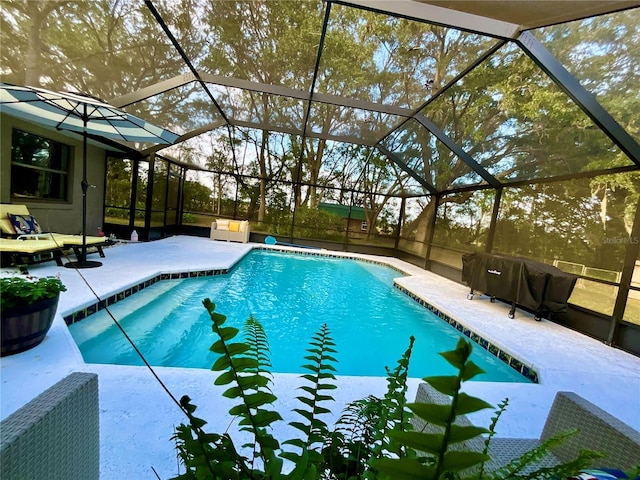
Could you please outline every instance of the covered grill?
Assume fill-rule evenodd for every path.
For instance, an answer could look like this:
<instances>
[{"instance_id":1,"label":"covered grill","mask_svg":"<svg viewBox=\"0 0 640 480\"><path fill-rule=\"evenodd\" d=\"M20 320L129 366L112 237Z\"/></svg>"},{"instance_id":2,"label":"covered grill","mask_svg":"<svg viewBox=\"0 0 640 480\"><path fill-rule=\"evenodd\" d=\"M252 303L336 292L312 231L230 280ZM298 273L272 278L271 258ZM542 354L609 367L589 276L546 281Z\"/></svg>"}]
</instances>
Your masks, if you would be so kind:
<instances>
[{"instance_id":1,"label":"covered grill","mask_svg":"<svg viewBox=\"0 0 640 480\"><path fill-rule=\"evenodd\" d=\"M539 262L525 258L497 254L475 253L469 253L462 256L463 264L462 278L471 289L468 298L472 299L475 292L481 292L490 296L492 301L497 298L513 303L508 317L514 317L517 305L535 312L535 320L540 320L541 315L545 313L559 313L566 312L568 308L567 303L577 280L576 276L562 271L555 267Z\"/></svg>"}]
</instances>

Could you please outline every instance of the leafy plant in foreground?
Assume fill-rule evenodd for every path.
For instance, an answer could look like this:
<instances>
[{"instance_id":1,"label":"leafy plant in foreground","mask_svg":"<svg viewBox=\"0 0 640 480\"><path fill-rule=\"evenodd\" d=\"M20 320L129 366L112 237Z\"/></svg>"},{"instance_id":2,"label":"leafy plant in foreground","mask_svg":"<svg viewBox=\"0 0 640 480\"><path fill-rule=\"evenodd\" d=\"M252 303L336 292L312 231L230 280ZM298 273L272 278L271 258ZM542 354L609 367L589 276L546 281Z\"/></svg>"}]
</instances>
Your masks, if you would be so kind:
<instances>
[{"instance_id":1,"label":"leafy plant in foreground","mask_svg":"<svg viewBox=\"0 0 640 480\"><path fill-rule=\"evenodd\" d=\"M223 325L227 317L215 311L215 306L208 298L203 303L212 320L212 329L218 338L210 349L220 355L211 369L220 372L214 384L228 386L222 395L238 401L228 412L239 420L240 430L250 434L252 440L242 445L242 451L237 450L230 435L204 432L205 421L195 416L196 407L186 395L180 401L190 423L178 426L174 435L179 458L187 471L175 479L334 480L386 480L390 479L459 480L551 479L563 478L578 471L599 455L594 452L584 452L574 461L551 468L534 468L535 463L551 448L573 432L555 437L498 470L487 472L485 466L495 426L507 403L500 404L489 430L471 425L456 425L456 418L491 406L482 400L460 391L463 383L484 372L470 359L472 345L461 338L455 349L441 354L457 371L457 375L429 377L422 379L450 399L448 404L424 403L406 403L408 367L414 342L414 337L394 370L387 369L387 391L383 399L372 396L352 402L344 409L332 431L321 417L331 411L323 405L334 400L328 391L335 389L335 346L327 326L323 325L311 340L304 367L302 394L296 398L301 405L293 410L303 418L288 424L300 432L300 437L284 441L282 445L293 446L297 451L285 451L271 433L272 424L283 418L268 406L277 400L270 388L272 378L267 337L260 322L251 316L243 326L244 341L235 341L239 329ZM422 419L432 426L428 431L412 431L411 415ZM466 447L468 441L486 433L483 452Z\"/></svg>"},{"instance_id":2,"label":"leafy plant in foreground","mask_svg":"<svg viewBox=\"0 0 640 480\"><path fill-rule=\"evenodd\" d=\"M12 308L30 305L43 300L54 298L66 290L59 276L38 277L30 276L8 276L0 279L0 311L4 311Z\"/></svg>"},{"instance_id":3,"label":"leafy plant in foreground","mask_svg":"<svg viewBox=\"0 0 640 480\"><path fill-rule=\"evenodd\" d=\"M438 391L451 397L451 404L442 405L423 403L413 403L406 405L414 414L427 422L441 427L441 432L434 433L390 430L389 436L401 444L426 453L427 457L415 458L406 457L376 459L372 462L372 466L387 474L390 478L427 479L451 478L457 473L479 464L489 459L485 453L460 449L456 450L450 449L450 445L467 441L490 431L481 427L455 425L456 417L492 407L487 402L460 391L462 383L484 372L470 358L472 348L470 344L461 338L455 350L440 354L458 371L458 375L427 377L423 379Z\"/></svg>"},{"instance_id":4,"label":"leafy plant in foreground","mask_svg":"<svg viewBox=\"0 0 640 480\"><path fill-rule=\"evenodd\" d=\"M329 434L329 438L322 451L326 465L326 471L330 472L334 478L342 480L355 479L360 479L368 468L368 462L373 453L373 447L378 435L377 427L383 415L384 408L380 398L373 396L369 396L363 399L356 400L348 404L335 424L335 429Z\"/></svg>"},{"instance_id":5,"label":"leafy plant in foreground","mask_svg":"<svg viewBox=\"0 0 640 480\"><path fill-rule=\"evenodd\" d=\"M403 431L411 429L411 413L406 407L407 380L410 357L415 339L411 336L409 347L398 361L395 370L390 370L387 366L387 390L383 398L372 396L349 403L336 423L336 428L329 436L329 442L323 450L327 463L328 478L347 479L375 478L375 470L370 469L370 459L382 458L390 454L402 457L406 455L415 456L415 452L399 444L387 435L392 430Z\"/></svg>"},{"instance_id":6,"label":"leafy plant in foreground","mask_svg":"<svg viewBox=\"0 0 640 480\"><path fill-rule=\"evenodd\" d=\"M311 354L304 357L309 363L302 367L312 372L301 376L310 384L300 387L306 394L295 398L302 403L302 408L293 409L305 419L307 423L299 422L293 422L289 424L303 433L303 438L289 440L283 443L292 445L300 449L300 453L283 452L282 457L292 461L295 466L292 477L304 479L309 478L317 478L324 460L319 450L325 442L329 434L328 425L318 416L331 412L327 408L320 406L320 403L333 400L332 396L321 393L325 391L335 389L336 385L327 381L335 381L333 362L338 361L331 355L336 352L334 343L329 335L329 328L324 324L311 341L311 348L306 351Z\"/></svg>"}]
</instances>

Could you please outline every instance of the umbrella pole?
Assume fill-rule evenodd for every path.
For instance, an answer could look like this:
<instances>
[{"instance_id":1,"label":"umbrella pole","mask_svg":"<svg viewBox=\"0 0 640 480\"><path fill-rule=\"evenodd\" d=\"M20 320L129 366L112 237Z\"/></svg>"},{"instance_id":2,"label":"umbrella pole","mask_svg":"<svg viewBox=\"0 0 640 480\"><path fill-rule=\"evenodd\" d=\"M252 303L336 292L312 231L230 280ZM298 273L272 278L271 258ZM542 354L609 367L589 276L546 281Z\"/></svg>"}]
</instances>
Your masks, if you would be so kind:
<instances>
[{"instance_id":1,"label":"umbrella pole","mask_svg":"<svg viewBox=\"0 0 640 480\"><path fill-rule=\"evenodd\" d=\"M82 194L82 239L83 239L80 257L74 262L68 262L64 267L73 268L93 268L101 266L103 264L98 261L87 261L86 228L87 230L87 193L89 185L87 178L87 131L86 133L88 119L87 110L87 105L84 103L83 128L83 162L82 166L83 170L83 177L81 182Z\"/></svg>"},{"instance_id":2,"label":"umbrella pole","mask_svg":"<svg viewBox=\"0 0 640 480\"><path fill-rule=\"evenodd\" d=\"M81 183L82 193L82 237L83 239L81 256L79 260L81 263L85 263L87 255L86 242L87 216L87 192L88 188L87 173L87 138L86 129L87 121L85 116L84 120L83 137L83 178Z\"/></svg>"}]
</instances>

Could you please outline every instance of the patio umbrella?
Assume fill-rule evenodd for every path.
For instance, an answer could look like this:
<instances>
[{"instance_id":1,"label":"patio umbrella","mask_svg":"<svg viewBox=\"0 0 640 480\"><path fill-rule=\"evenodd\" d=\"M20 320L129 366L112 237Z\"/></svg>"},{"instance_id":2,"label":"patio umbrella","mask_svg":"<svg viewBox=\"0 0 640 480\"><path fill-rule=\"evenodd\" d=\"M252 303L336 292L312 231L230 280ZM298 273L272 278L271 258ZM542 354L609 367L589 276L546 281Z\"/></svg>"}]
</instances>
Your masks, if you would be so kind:
<instances>
[{"instance_id":1,"label":"patio umbrella","mask_svg":"<svg viewBox=\"0 0 640 480\"><path fill-rule=\"evenodd\" d=\"M89 185L87 179L87 134L129 142L137 142L163 144L173 144L179 136L149 123L122 110L95 98L75 93L50 91L45 89L27 86L19 86L0 82L0 111L35 123L54 127L59 130L65 130L81 133L83 138L83 173L81 184L83 199L82 235L83 239L81 255L76 262L69 262L65 266L75 268L89 268L101 266L101 262L86 260L87 189Z\"/></svg>"}]
</instances>

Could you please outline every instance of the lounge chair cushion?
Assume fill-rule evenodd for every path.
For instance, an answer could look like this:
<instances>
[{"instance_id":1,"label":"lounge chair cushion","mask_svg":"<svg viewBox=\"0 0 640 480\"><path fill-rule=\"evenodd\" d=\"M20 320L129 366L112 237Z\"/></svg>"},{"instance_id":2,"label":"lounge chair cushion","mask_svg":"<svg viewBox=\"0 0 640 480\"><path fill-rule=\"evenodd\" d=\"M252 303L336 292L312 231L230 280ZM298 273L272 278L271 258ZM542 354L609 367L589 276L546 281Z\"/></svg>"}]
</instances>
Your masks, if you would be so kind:
<instances>
[{"instance_id":1,"label":"lounge chair cushion","mask_svg":"<svg viewBox=\"0 0 640 480\"><path fill-rule=\"evenodd\" d=\"M79 235L61 234L55 233L53 234L49 234L53 240L66 247L69 246L82 246L83 242L83 235ZM86 236L86 245L100 245L105 246L109 243L107 237L91 236Z\"/></svg>"},{"instance_id":2,"label":"lounge chair cushion","mask_svg":"<svg viewBox=\"0 0 640 480\"><path fill-rule=\"evenodd\" d=\"M12 204L0 204L0 230L3 236L15 236L15 230L11 221L8 214L31 215L26 205Z\"/></svg>"},{"instance_id":3,"label":"lounge chair cushion","mask_svg":"<svg viewBox=\"0 0 640 480\"><path fill-rule=\"evenodd\" d=\"M590 469L586 470L581 470L580 473L574 476L568 477L568 480L606 480L627 479L628 477L625 473L620 470L608 469Z\"/></svg>"},{"instance_id":4,"label":"lounge chair cushion","mask_svg":"<svg viewBox=\"0 0 640 480\"><path fill-rule=\"evenodd\" d=\"M35 239L37 238L21 240L23 239L12 239L2 238L0 241L0 252L36 253L42 253L55 250L61 250L62 245L51 239Z\"/></svg>"},{"instance_id":5,"label":"lounge chair cushion","mask_svg":"<svg viewBox=\"0 0 640 480\"><path fill-rule=\"evenodd\" d=\"M9 213L8 216L14 229L16 235L21 235L38 234L42 233L42 229L33 215L25 215Z\"/></svg>"}]
</instances>

